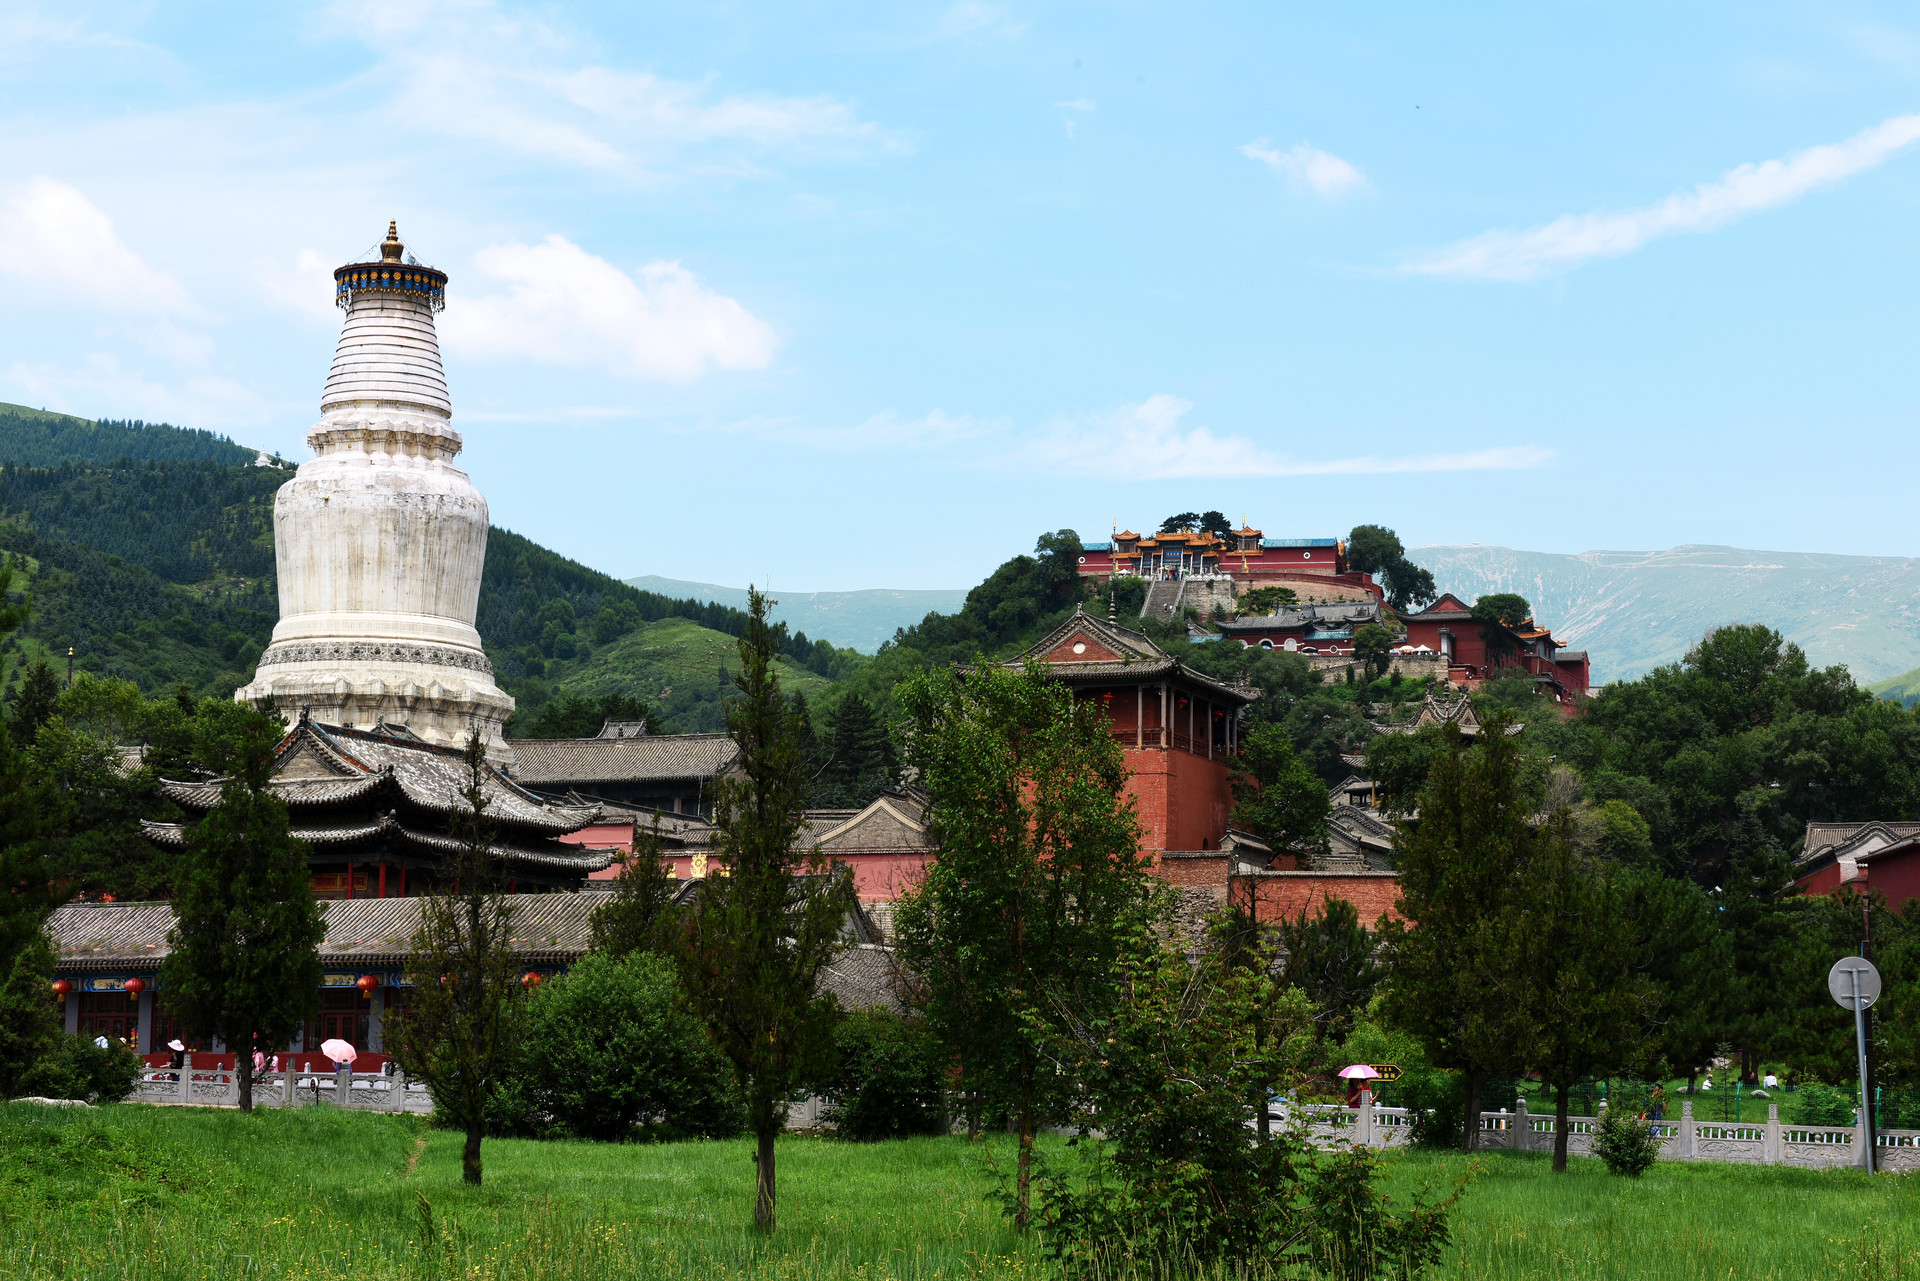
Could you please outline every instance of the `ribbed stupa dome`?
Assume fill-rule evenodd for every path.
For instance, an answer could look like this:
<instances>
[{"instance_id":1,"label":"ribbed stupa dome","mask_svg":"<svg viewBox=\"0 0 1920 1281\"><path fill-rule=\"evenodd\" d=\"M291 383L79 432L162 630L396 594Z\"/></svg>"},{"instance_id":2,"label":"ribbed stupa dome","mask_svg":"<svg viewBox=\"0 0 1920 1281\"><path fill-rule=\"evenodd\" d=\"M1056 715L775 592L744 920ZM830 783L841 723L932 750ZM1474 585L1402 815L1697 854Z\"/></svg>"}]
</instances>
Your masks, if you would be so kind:
<instances>
[{"instance_id":1,"label":"ribbed stupa dome","mask_svg":"<svg viewBox=\"0 0 1920 1281\"><path fill-rule=\"evenodd\" d=\"M451 465L463 442L451 424L451 408L433 317L444 305L446 274L409 260L392 223L378 261L348 264L335 271L336 301L347 315L308 443L317 455L277 492L274 517L281 618L251 682L235 698L333 724L402 726L429 742L460 747L477 727L497 759L511 760L500 729L515 704L497 685L474 626L489 525L488 505L464 472Z\"/></svg>"}]
</instances>

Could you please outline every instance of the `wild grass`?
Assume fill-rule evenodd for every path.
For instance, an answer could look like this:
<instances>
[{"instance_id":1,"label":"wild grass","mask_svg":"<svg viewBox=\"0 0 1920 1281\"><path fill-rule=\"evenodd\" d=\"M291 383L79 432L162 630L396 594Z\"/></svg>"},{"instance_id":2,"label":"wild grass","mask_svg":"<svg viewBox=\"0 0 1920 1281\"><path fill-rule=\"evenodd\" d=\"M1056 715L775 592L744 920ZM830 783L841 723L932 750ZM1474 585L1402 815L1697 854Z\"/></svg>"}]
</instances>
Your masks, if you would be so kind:
<instances>
[{"instance_id":1,"label":"wild grass","mask_svg":"<svg viewBox=\"0 0 1920 1281\"><path fill-rule=\"evenodd\" d=\"M780 1143L780 1232L769 1242L750 1235L752 1157L745 1141L634 1146L487 1141L485 1186L471 1191L459 1182L459 1137L407 1118L342 1113L323 1107L242 1115L229 1111L119 1106L89 1112L0 1104L0 1277L37 1281L281 1278L316 1281L461 1278L468 1281L568 1281L617 1277L842 1281L1053 1277L1043 1251L1013 1234L988 1196L997 1183L985 1151L956 1137L861 1145L795 1136ZM1454 1243L1434 1278L1920 1278L1920 1187L1899 1177L1662 1162L1640 1181L1617 1179L1587 1160L1556 1179L1543 1155L1486 1155L1454 1218ZM1454 1179L1467 1163L1459 1155L1406 1153L1386 1161L1390 1190L1399 1195Z\"/></svg>"}]
</instances>

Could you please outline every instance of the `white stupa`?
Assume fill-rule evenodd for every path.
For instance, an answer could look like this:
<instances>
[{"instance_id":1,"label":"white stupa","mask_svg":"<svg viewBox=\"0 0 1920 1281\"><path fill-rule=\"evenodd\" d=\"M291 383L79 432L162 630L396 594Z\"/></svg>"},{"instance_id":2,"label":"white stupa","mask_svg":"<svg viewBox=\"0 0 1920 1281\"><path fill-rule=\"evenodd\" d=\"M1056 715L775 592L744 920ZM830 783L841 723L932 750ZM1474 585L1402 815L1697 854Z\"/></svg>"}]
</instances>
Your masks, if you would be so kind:
<instances>
[{"instance_id":1,"label":"white stupa","mask_svg":"<svg viewBox=\"0 0 1920 1281\"><path fill-rule=\"evenodd\" d=\"M452 461L460 450L432 317L444 304L446 273L409 261L392 223L378 262L353 263L336 270L336 302L347 314L309 444L316 453L277 494L274 515L280 618L251 682L234 697L278 710L291 721L308 712L315 721L340 725L401 727L429 743L459 747L476 727L500 763L512 763L501 729L515 702L496 685L475 624L489 525L487 502Z\"/></svg>"}]
</instances>

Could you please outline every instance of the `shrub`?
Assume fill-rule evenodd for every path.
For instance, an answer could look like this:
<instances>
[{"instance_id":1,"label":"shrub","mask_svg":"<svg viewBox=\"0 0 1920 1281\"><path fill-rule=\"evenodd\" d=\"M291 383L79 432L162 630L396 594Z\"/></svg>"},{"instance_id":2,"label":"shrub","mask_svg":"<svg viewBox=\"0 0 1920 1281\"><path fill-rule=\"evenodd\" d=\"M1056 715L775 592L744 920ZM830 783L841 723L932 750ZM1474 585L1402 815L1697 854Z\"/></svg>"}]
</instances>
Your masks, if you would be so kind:
<instances>
[{"instance_id":1,"label":"shrub","mask_svg":"<svg viewBox=\"0 0 1920 1281\"><path fill-rule=\"evenodd\" d=\"M1464 1080L1458 1073L1436 1069L1425 1069L1407 1073L1391 1085L1390 1099L1407 1109L1409 1140L1416 1146L1441 1149L1457 1147L1462 1139L1466 1104Z\"/></svg>"},{"instance_id":2,"label":"shrub","mask_svg":"<svg viewBox=\"0 0 1920 1281\"><path fill-rule=\"evenodd\" d=\"M54 1040L51 1049L23 1072L18 1088L22 1095L79 1100L91 1103L121 1101L130 1094L141 1070L141 1061L132 1049L121 1043L110 1041L105 1049L83 1036L62 1034Z\"/></svg>"},{"instance_id":3,"label":"shrub","mask_svg":"<svg viewBox=\"0 0 1920 1281\"><path fill-rule=\"evenodd\" d=\"M826 1118L846 1138L863 1141L944 1133L947 1127L942 1086L942 1064L938 1045L919 1023L880 1007L849 1014L835 1031L839 1067L830 1089Z\"/></svg>"},{"instance_id":4,"label":"shrub","mask_svg":"<svg viewBox=\"0 0 1920 1281\"><path fill-rule=\"evenodd\" d=\"M1650 1168L1658 1155L1660 1140L1653 1132L1653 1122L1633 1114L1624 1108L1609 1108L1596 1127L1593 1150L1614 1174L1637 1178Z\"/></svg>"},{"instance_id":5,"label":"shrub","mask_svg":"<svg viewBox=\"0 0 1920 1281\"><path fill-rule=\"evenodd\" d=\"M1797 1119L1800 1124L1818 1126L1843 1126L1855 1124L1854 1102L1849 1095L1833 1087L1816 1081L1802 1086L1797 1091Z\"/></svg>"},{"instance_id":6,"label":"shrub","mask_svg":"<svg viewBox=\"0 0 1920 1281\"><path fill-rule=\"evenodd\" d=\"M667 961L645 952L617 960L596 952L538 991L527 1005L530 1027L517 1061L489 1108L489 1132L539 1137L573 1137L606 1141L638 1137L718 1137L739 1133L744 1121L728 1063L711 1045L695 1020L679 1006L677 985Z\"/></svg>"}]
</instances>

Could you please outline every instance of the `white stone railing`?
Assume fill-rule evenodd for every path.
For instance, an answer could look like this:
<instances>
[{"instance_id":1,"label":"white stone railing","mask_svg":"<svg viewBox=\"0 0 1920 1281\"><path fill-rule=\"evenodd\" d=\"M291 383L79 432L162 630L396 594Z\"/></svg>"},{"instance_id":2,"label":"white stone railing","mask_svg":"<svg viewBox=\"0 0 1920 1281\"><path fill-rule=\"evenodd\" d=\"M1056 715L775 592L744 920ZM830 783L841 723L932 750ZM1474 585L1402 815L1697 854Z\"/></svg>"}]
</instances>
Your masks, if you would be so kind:
<instances>
[{"instance_id":1,"label":"white stone railing","mask_svg":"<svg viewBox=\"0 0 1920 1281\"><path fill-rule=\"evenodd\" d=\"M1685 1100L1680 1118L1653 1122L1663 1159L1784 1165L1805 1168L1843 1168L1856 1166L1860 1127L1806 1126L1781 1123L1778 1104L1769 1104L1766 1121L1716 1122L1694 1120L1691 1100ZM1298 1108L1310 1140L1323 1146L1352 1143L1378 1148L1397 1148L1409 1143L1408 1109L1375 1105L1363 1092L1363 1106L1307 1105ZM1555 1117L1529 1114L1523 1100L1514 1112L1482 1112L1479 1144L1483 1149L1551 1152L1555 1138ZM1880 1130L1875 1135L1875 1169L1890 1172L1920 1171L1920 1130ZM1568 1154L1590 1156L1598 1117L1568 1117ZM1274 1120L1284 1122L1290 1118L1276 1110Z\"/></svg>"},{"instance_id":2,"label":"white stone railing","mask_svg":"<svg viewBox=\"0 0 1920 1281\"><path fill-rule=\"evenodd\" d=\"M307 1106L319 1102L360 1110L424 1114L434 1110L426 1086L408 1081L404 1074L362 1073L343 1071L332 1073L283 1071L256 1076L251 1090L255 1107ZM239 1074L231 1069L187 1068L145 1069L125 1101L174 1106L239 1106Z\"/></svg>"}]
</instances>

